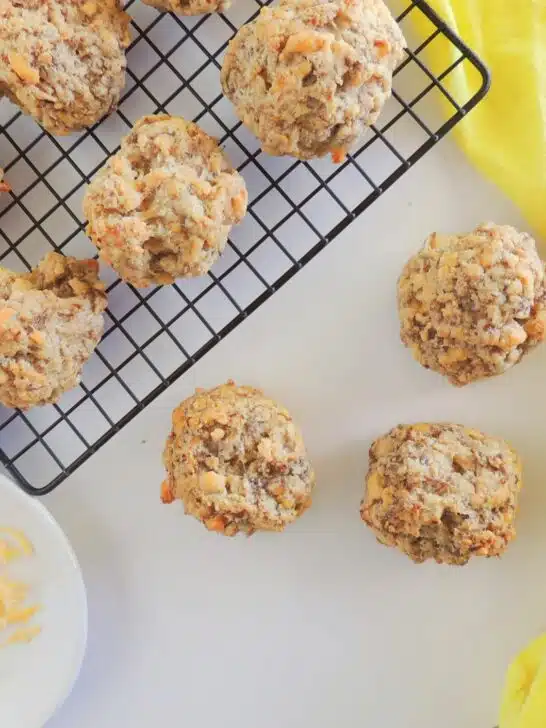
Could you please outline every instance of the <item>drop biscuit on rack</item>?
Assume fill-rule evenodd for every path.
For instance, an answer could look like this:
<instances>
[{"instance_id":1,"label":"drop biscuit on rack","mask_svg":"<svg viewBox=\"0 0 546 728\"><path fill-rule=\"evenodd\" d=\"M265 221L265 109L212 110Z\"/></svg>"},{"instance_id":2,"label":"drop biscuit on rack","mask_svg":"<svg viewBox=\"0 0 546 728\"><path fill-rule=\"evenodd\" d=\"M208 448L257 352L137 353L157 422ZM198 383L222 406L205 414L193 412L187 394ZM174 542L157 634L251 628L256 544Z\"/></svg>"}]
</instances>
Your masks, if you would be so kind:
<instances>
[{"instance_id":1,"label":"drop biscuit on rack","mask_svg":"<svg viewBox=\"0 0 546 728\"><path fill-rule=\"evenodd\" d=\"M304 160L331 154L334 162L342 162L347 152L377 119L391 92L393 72L404 56L405 41L400 29L383 0L282 0L278 6L262 8L258 17L240 29L229 45L223 64L221 77L224 93L233 104L240 119L258 137L265 152L274 155L290 155Z\"/></svg>"},{"instance_id":2,"label":"drop biscuit on rack","mask_svg":"<svg viewBox=\"0 0 546 728\"><path fill-rule=\"evenodd\" d=\"M309 461L301 434L287 411L257 389L229 382L210 390L199 390L173 411L172 431L167 441L164 456L167 477L162 486L161 500L168 504L179 498L183 503L186 513L200 520L209 530L231 537L241 531L249 535L257 531L281 531L300 516L310 505L315 476Z\"/></svg>"},{"instance_id":3,"label":"drop biscuit on rack","mask_svg":"<svg viewBox=\"0 0 546 728\"><path fill-rule=\"evenodd\" d=\"M501 374L517 364L527 352L544 340L546 323L546 292L544 263L540 260L533 237L509 227L491 223L478 226L472 233L460 235L440 235L433 232L420 251L408 261L398 282L398 303L402 340L421 364L447 377L453 385L462 386L477 380Z\"/></svg>"},{"instance_id":4,"label":"drop biscuit on rack","mask_svg":"<svg viewBox=\"0 0 546 728\"><path fill-rule=\"evenodd\" d=\"M0 95L5 94L26 113L32 115L49 133L61 135L92 126L116 107L125 82L126 57L125 50L130 43L129 17L122 9L118 0L0 0Z\"/></svg>"},{"instance_id":5,"label":"drop biscuit on rack","mask_svg":"<svg viewBox=\"0 0 546 728\"><path fill-rule=\"evenodd\" d=\"M400 425L375 441L371 447L365 494L361 507L361 516L382 544L398 548L418 564L430 558L441 564L464 565L474 556L500 556L515 536L514 522L522 477L520 460L510 446L502 440L490 437L478 431L454 424L424 424Z\"/></svg>"},{"instance_id":6,"label":"drop biscuit on rack","mask_svg":"<svg viewBox=\"0 0 546 728\"><path fill-rule=\"evenodd\" d=\"M231 0L143 0L144 3L160 10L186 16L191 16L211 13L216 12L223 12L231 6Z\"/></svg>"},{"instance_id":7,"label":"drop biscuit on rack","mask_svg":"<svg viewBox=\"0 0 546 728\"><path fill-rule=\"evenodd\" d=\"M79 383L82 369L100 340L103 329L103 313L107 302L104 286L98 278L98 263L94 260L79 260L50 252L31 273L19 274L0 268L0 403L7 407L23 409L56 402L62 394Z\"/></svg>"},{"instance_id":8,"label":"drop biscuit on rack","mask_svg":"<svg viewBox=\"0 0 546 728\"><path fill-rule=\"evenodd\" d=\"M177 277L192 277L205 275L224 249L232 226L240 222L246 213L247 191L243 178L233 167L215 140L194 124L178 117L159 115L144 117L137 122L130 134L121 141L121 150L110 159L91 182L84 200L84 213L89 221L87 232L99 251L101 258L115 269L120 277L137 287L172 283Z\"/></svg>"}]
</instances>

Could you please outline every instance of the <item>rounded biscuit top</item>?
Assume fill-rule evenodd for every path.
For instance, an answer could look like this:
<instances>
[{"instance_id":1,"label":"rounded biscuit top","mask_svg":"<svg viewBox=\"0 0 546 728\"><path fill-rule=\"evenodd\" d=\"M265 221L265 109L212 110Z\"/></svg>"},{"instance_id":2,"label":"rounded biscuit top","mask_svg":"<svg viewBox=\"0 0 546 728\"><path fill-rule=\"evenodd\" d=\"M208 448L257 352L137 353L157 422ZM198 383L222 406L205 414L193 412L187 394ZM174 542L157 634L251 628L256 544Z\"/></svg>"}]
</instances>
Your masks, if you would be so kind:
<instances>
[{"instance_id":1,"label":"rounded biscuit top","mask_svg":"<svg viewBox=\"0 0 546 728\"><path fill-rule=\"evenodd\" d=\"M347 151L376 119L391 93L393 71L402 59L405 42L402 33L383 0L283 0L278 7L263 7L257 18L241 28L231 42L224 60L221 77L224 93L232 102L239 117L259 139L265 152L275 155L291 155L304 160L331 153L334 161L341 162Z\"/></svg>"},{"instance_id":2,"label":"rounded biscuit top","mask_svg":"<svg viewBox=\"0 0 546 728\"><path fill-rule=\"evenodd\" d=\"M257 389L228 382L211 390L199 391L180 405L173 413L173 429L167 441L164 456L167 478L162 487L162 498L165 503L181 498L187 513L202 521L208 529L231 536L241 531L250 534L258 530L281 531L309 507L315 479L301 435L288 412Z\"/></svg>"},{"instance_id":3,"label":"rounded biscuit top","mask_svg":"<svg viewBox=\"0 0 546 728\"><path fill-rule=\"evenodd\" d=\"M62 135L93 125L116 107L125 82L125 48L130 44L129 17L116 0L0 0L0 95L5 94L26 113L32 115L49 133Z\"/></svg>"},{"instance_id":4,"label":"rounded biscuit top","mask_svg":"<svg viewBox=\"0 0 546 728\"><path fill-rule=\"evenodd\" d=\"M365 495L361 507L361 517L372 529L381 543L401 549L417 563L433 558L439 563L464 564L473 556L495 556L501 554L515 535L513 524L521 482L521 466L519 458L509 445L503 441L457 424L424 424L400 425L375 441L371 448Z\"/></svg>"},{"instance_id":5,"label":"rounded biscuit top","mask_svg":"<svg viewBox=\"0 0 546 728\"><path fill-rule=\"evenodd\" d=\"M402 340L422 365L448 377L453 384L461 386L482 378L501 374L520 361L522 356L544 339L546 319L546 294L544 264L540 259L533 238L508 226L500 226L491 223L482 225L466 235L431 235L418 253L406 265L398 282L398 302Z\"/></svg>"},{"instance_id":6,"label":"rounded biscuit top","mask_svg":"<svg viewBox=\"0 0 546 728\"><path fill-rule=\"evenodd\" d=\"M231 227L241 221L246 211L247 193L243 178L233 167L215 140L194 124L179 117L158 115L141 118L135 125L129 135L122 140L120 151L108 160L92 181L84 198L84 212L89 221L87 232L97 247L102 258L114 268L120 277L138 287L171 283L177 278L204 275L224 250Z\"/></svg>"},{"instance_id":7,"label":"rounded biscuit top","mask_svg":"<svg viewBox=\"0 0 546 728\"><path fill-rule=\"evenodd\" d=\"M56 402L64 392L78 384L83 366L97 345L103 330L103 312L107 302L103 284L98 280L98 263L94 260L78 260L50 252L31 273L21 275L0 268L0 403L8 407L27 409L33 406Z\"/></svg>"}]
</instances>

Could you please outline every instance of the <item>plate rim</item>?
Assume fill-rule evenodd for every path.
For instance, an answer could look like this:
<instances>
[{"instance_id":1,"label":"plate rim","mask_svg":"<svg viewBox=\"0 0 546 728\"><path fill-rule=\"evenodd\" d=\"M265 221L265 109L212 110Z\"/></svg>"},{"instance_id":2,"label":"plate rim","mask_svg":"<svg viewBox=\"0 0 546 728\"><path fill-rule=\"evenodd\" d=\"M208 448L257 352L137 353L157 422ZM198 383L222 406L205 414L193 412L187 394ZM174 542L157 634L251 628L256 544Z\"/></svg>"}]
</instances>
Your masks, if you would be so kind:
<instances>
[{"instance_id":1,"label":"plate rim","mask_svg":"<svg viewBox=\"0 0 546 728\"><path fill-rule=\"evenodd\" d=\"M81 647L77 658L75 668L72 676L66 687L52 707L51 712L47 710L39 719L41 723L34 728L43 728L51 718L58 713L72 692L80 674L86 653L88 640L88 627L89 615L87 591L80 564L74 549L67 535L47 507L37 498L28 494L4 473L0 472L0 490L4 487L12 491L14 497L19 499L35 511L48 525L60 539L70 560L75 568L75 573L81 597L83 610L81 623L82 631Z\"/></svg>"}]
</instances>

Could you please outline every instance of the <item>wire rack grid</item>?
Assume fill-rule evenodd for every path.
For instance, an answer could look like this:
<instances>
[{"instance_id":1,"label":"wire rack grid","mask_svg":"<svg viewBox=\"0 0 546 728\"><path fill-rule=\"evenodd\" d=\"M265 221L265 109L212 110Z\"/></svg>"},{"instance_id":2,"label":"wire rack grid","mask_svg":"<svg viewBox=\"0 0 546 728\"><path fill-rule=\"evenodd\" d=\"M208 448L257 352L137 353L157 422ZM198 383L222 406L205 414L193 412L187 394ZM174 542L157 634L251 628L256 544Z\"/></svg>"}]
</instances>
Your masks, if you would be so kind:
<instances>
[{"instance_id":1,"label":"wire rack grid","mask_svg":"<svg viewBox=\"0 0 546 728\"><path fill-rule=\"evenodd\" d=\"M93 257L96 252L85 235L81 204L86 185L139 116L160 111L195 119L206 131L217 137L246 180L250 198L248 213L243 223L234 230L225 253L207 277L139 291L119 281L110 269L101 267L101 275L108 283L109 301L104 338L86 366L80 386L64 395L58 404L22 412L0 408L0 459L26 492L41 495L51 491L149 403L304 266L444 136L486 94L490 80L486 68L423 0L403 0L398 19L408 39L416 13L428 29L427 37L409 48L405 59L396 72L393 95L379 121L356 152L338 167L325 159L307 163L264 155L252 135L242 126L220 91L219 74L223 54L236 29L259 13L261 0L237 0L226 14L187 18L163 14L134 0L126 6L133 19L133 40L128 53L128 82L118 110L91 130L64 138L51 137L4 99L0 104L0 166L4 167L13 192L0 196L0 264L18 270L29 270L51 249L79 257ZM449 78L463 63L475 71L476 84L465 99L456 99L449 91ZM440 73L433 73L427 63L427 51L440 42L449 46L452 62ZM440 99L451 113L439 115Z\"/></svg>"}]
</instances>

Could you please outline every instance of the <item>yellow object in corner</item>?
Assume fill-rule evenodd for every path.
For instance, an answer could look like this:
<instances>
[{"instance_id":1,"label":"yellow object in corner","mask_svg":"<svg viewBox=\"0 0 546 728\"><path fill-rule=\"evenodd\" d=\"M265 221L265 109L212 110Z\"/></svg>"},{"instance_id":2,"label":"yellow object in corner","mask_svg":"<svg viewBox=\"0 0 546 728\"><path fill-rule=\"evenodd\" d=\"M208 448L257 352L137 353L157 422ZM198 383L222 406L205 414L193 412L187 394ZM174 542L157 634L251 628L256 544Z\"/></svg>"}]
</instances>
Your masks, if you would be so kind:
<instances>
[{"instance_id":1,"label":"yellow object in corner","mask_svg":"<svg viewBox=\"0 0 546 728\"><path fill-rule=\"evenodd\" d=\"M489 94L456 129L455 134L468 156L483 174L498 185L520 208L534 230L546 240L546 0L429 0L430 5L485 62L492 74L492 86ZM476 89L474 72L468 63L462 63L446 78L447 86L456 98L469 99L469 89ZM439 74L458 57L459 52L448 44L434 43L430 44L428 60L433 70ZM424 38L429 35L428 20L413 12Z\"/></svg>"},{"instance_id":2,"label":"yellow object in corner","mask_svg":"<svg viewBox=\"0 0 546 728\"><path fill-rule=\"evenodd\" d=\"M546 635L543 635L526 648L512 663L507 673L499 720L499 728L546 728Z\"/></svg>"}]
</instances>

